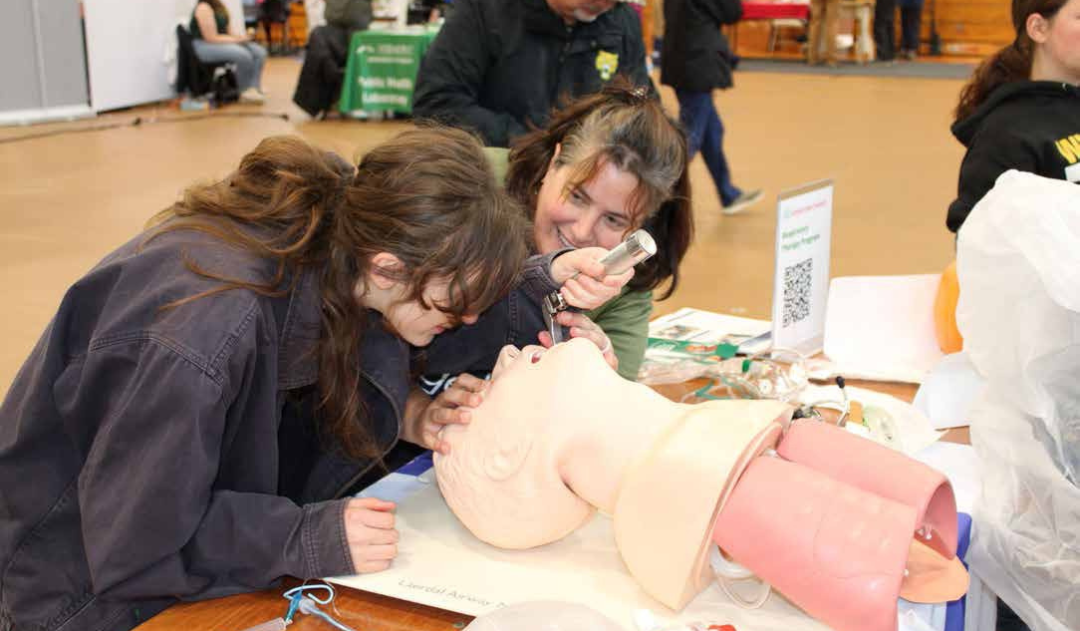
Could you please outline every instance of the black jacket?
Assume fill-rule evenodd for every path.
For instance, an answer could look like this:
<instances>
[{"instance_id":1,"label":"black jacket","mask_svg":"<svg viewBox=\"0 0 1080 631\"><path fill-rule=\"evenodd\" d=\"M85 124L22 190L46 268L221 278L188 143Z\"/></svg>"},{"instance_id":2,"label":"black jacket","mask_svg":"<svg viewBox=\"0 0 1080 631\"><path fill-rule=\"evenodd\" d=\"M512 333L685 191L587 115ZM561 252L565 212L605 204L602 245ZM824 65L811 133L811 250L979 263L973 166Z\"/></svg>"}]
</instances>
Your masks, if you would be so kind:
<instances>
[{"instance_id":1,"label":"black jacket","mask_svg":"<svg viewBox=\"0 0 1080 631\"><path fill-rule=\"evenodd\" d=\"M310 34L293 101L310 115L314 117L329 109L333 103L339 99L345 72L351 31L338 26L324 25L314 28Z\"/></svg>"},{"instance_id":2,"label":"black jacket","mask_svg":"<svg viewBox=\"0 0 1080 631\"><path fill-rule=\"evenodd\" d=\"M561 104L561 99L595 93L617 73L626 75L633 83L654 89L646 71L644 47L639 19L631 8L620 3L591 23L579 22L569 27L543 0L456 0L455 8L423 58L417 79L413 112L418 117L433 118L478 132L488 145L507 147L510 140L534 127L544 127L552 109Z\"/></svg>"},{"instance_id":3,"label":"black jacket","mask_svg":"<svg viewBox=\"0 0 1080 631\"><path fill-rule=\"evenodd\" d=\"M665 23L665 33L661 58L661 83L681 91L706 92L716 88L728 88L733 85L732 74L736 61L720 28L723 25L736 23L742 16L742 3L738 0L665 0L663 7Z\"/></svg>"},{"instance_id":4,"label":"black jacket","mask_svg":"<svg viewBox=\"0 0 1080 631\"><path fill-rule=\"evenodd\" d=\"M73 285L0 405L0 631L123 631L179 600L199 600L264 588L283 575L311 578L351 573L353 569L344 534L342 493L375 462L348 460L314 436L312 414L317 365L311 352L318 336L321 315L316 272L303 272L289 295L274 299L243 289L228 291L163 311L159 307L218 285L185 269L185 253L202 267L251 280L272 278L274 264L213 243L211 237L189 231L166 233L138 251L141 237L121 247ZM492 360L504 344L531 341L544 325L534 298L555 289L548 271L552 256L531 258L521 287L483 315L479 323L441 335L426 351L428 367L449 372ZM362 350L362 395L375 438L385 453L396 441L410 383L410 348L373 319L367 323Z\"/></svg>"},{"instance_id":5,"label":"black jacket","mask_svg":"<svg viewBox=\"0 0 1080 631\"><path fill-rule=\"evenodd\" d=\"M957 198L950 204L946 221L949 231L957 232L977 202L993 187L998 176L1012 168L1046 177L1080 182L1080 88L1063 83L1044 81L1020 81L996 88L973 115L952 125L952 134L968 148L960 169Z\"/></svg>"}]
</instances>

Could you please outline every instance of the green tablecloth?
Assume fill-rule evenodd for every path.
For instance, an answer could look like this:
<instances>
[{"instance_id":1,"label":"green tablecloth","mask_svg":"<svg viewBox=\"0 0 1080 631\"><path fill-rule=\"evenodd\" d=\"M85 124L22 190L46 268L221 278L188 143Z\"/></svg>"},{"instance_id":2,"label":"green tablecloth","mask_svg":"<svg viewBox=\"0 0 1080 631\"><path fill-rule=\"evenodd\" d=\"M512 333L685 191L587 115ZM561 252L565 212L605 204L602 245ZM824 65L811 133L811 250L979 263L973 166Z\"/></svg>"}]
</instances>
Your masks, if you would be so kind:
<instances>
[{"instance_id":1,"label":"green tablecloth","mask_svg":"<svg viewBox=\"0 0 1080 631\"><path fill-rule=\"evenodd\" d=\"M394 30L369 30L356 32L352 35L339 108L342 113L388 111L411 113L415 80L422 57L438 32L438 26L423 25Z\"/></svg>"}]
</instances>

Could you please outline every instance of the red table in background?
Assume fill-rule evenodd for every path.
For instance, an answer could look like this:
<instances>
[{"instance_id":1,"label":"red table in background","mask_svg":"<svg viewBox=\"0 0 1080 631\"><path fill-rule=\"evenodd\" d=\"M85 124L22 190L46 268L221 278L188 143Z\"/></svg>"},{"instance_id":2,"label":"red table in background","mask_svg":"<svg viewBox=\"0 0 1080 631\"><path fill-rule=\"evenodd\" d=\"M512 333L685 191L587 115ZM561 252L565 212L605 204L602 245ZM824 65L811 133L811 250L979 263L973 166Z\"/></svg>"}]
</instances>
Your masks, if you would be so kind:
<instances>
[{"instance_id":1,"label":"red table in background","mask_svg":"<svg viewBox=\"0 0 1080 631\"><path fill-rule=\"evenodd\" d=\"M784 2L742 2L743 14L740 21L757 20L790 19L809 20L810 7L809 3ZM731 51L737 54L738 38L738 22L730 28Z\"/></svg>"},{"instance_id":2,"label":"red table in background","mask_svg":"<svg viewBox=\"0 0 1080 631\"><path fill-rule=\"evenodd\" d=\"M744 2L742 20L785 19L808 19L810 10L810 4L788 2Z\"/></svg>"}]
</instances>

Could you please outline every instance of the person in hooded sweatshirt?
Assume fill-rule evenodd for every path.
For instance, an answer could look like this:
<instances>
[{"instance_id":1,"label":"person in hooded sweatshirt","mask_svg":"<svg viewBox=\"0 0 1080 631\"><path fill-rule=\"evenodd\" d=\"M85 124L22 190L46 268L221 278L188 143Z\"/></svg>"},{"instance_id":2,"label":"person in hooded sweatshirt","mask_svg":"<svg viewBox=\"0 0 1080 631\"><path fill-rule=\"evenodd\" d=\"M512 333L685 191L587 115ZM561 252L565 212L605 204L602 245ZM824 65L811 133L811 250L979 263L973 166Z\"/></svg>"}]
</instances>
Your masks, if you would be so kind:
<instances>
[{"instance_id":1,"label":"person in hooded sweatshirt","mask_svg":"<svg viewBox=\"0 0 1080 631\"><path fill-rule=\"evenodd\" d=\"M1051 178L1080 182L1080 12L1080 0L1012 0L1012 19L1017 34L1015 41L981 64L961 94L951 133L968 148L960 169L957 198L950 204L946 221L949 231L957 232L977 202L993 187L998 176L1011 168Z\"/></svg>"}]
</instances>

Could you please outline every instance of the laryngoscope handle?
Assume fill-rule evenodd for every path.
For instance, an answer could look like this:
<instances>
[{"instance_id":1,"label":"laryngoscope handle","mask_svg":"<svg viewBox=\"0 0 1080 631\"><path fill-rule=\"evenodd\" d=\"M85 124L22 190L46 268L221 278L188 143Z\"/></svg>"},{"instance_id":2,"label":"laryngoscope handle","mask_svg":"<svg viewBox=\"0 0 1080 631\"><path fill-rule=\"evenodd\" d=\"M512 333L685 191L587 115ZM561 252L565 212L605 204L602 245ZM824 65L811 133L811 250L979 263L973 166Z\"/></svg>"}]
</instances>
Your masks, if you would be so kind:
<instances>
[{"instance_id":1,"label":"laryngoscope handle","mask_svg":"<svg viewBox=\"0 0 1080 631\"><path fill-rule=\"evenodd\" d=\"M605 266L605 275L614 275L621 274L637 264L653 256L657 250L656 243L649 233L643 229L638 229L632 233L622 242L606 254L599 262ZM572 278L577 277L579 273L575 273Z\"/></svg>"}]
</instances>

